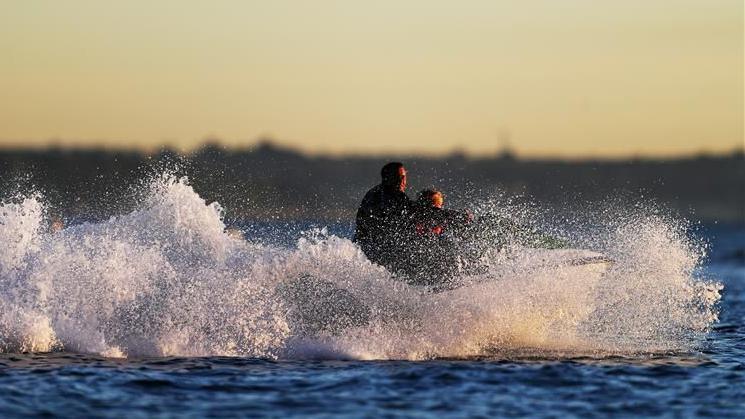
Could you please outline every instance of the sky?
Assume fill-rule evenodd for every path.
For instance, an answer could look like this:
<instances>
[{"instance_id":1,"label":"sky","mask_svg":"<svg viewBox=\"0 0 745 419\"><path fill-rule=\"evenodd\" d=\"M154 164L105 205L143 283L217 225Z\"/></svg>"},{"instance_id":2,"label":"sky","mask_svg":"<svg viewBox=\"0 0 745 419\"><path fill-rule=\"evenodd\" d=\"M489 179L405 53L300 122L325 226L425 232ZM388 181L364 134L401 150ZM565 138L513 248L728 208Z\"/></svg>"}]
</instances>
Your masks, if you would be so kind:
<instances>
[{"instance_id":1,"label":"sky","mask_svg":"<svg viewBox=\"0 0 745 419\"><path fill-rule=\"evenodd\" d=\"M458 150L473 154L494 154L507 145L520 156L605 157L727 152L744 146L744 17L742 0L563 0L499 1L375 0L170 1L0 0L0 147L89 146L156 149L165 144L185 151L215 137L228 146L246 147L263 137L313 153L446 153Z\"/></svg>"}]
</instances>

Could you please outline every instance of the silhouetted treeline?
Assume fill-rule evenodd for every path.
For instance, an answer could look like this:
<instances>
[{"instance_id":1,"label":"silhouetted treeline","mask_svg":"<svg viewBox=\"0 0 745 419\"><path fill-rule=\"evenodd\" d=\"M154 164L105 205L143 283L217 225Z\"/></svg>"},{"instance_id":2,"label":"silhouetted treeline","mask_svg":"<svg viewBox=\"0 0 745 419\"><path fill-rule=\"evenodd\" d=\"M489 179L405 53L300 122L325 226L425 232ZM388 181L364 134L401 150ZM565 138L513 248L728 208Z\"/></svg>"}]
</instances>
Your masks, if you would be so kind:
<instances>
[{"instance_id":1,"label":"silhouetted treeline","mask_svg":"<svg viewBox=\"0 0 745 419\"><path fill-rule=\"evenodd\" d=\"M289 218L352 220L358 203L366 191L379 181L379 168L388 160L401 160L409 167L411 197L421 188L435 186L443 190L452 206L466 205L469 199L487 196L497 191L528 196L533 200L555 206L570 206L578 201L596 201L625 194L652 198L690 218L708 221L745 222L745 160L742 152L716 156L702 156L669 160L566 161L556 160L517 160L508 155L470 158L459 154L443 157L361 156L332 157L307 156L295 151L264 143L249 150L234 150L210 144L184 157L167 150L154 155L120 151L51 149L45 150L0 150L0 191L3 197L37 191L43 195L51 212L69 219L100 219L135 208L143 190L142 184L165 170L188 176L196 191L208 201L219 201L226 211L226 217L246 219Z\"/></svg>"}]
</instances>

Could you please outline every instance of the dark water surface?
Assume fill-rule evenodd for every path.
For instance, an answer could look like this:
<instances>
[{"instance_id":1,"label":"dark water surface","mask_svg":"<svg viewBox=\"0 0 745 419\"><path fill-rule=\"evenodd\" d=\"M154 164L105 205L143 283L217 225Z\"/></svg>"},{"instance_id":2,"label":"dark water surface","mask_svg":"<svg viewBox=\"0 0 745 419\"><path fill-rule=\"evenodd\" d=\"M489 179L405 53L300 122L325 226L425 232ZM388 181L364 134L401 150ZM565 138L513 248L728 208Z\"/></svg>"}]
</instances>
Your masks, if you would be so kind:
<instances>
[{"instance_id":1,"label":"dark water surface","mask_svg":"<svg viewBox=\"0 0 745 419\"><path fill-rule=\"evenodd\" d=\"M279 361L227 357L116 359L70 353L26 354L0 354L0 417L52 416L79 417L261 416L282 417L297 415L346 416L468 416L603 417L609 415L744 417L745 413L745 265L739 254L745 246L744 230L720 228L708 232L714 245L705 270L724 284L720 319L700 351L682 354L628 355L621 357L575 358L563 354L535 356L501 354L491 358L463 360L397 361Z\"/></svg>"},{"instance_id":2,"label":"dark water surface","mask_svg":"<svg viewBox=\"0 0 745 419\"><path fill-rule=\"evenodd\" d=\"M416 415L492 416L497 415L541 416L599 416L609 414L737 416L745 409L745 379L741 346L734 345L730 348L694 356L549 360L439 360L420 362L379 361L371 362L308 361L278 362L263 360L227 358L175 358L120 361L74 354L8 355L2 357L3 371L0 376L1 410L4 416L42 415L131 417L161 415L277 416L322 414L343 416Z\"/></svg>"}]
</instances>

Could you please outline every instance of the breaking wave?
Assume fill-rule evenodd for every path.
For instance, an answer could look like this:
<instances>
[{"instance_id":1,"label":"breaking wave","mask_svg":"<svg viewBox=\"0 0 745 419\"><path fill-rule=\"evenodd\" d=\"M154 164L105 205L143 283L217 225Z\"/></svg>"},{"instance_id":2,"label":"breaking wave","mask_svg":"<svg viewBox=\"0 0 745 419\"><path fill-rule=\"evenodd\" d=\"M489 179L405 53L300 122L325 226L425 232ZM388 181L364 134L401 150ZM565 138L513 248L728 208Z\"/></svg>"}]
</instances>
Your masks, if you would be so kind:
<instances>
[{"instance_id":1,"label":"breaking wave","mask_svg":"<svg viewBox=\"0 0 745 419\"><path fill-rule=\"evenodd\" d=\"M481 275L459 278L463 285L453 290L435 293L392 278L386 270L370 263L351 241L319 230L308 231L291 247L265 244L248 229L245 240L226 230L219 203L206 204L184 180L163 176L152 183L137 210L102 222L84 223L50 233L41 198L29 196L3 202L0 212L0 312L0 352L39 352L60 350L116 357L225 355L290 359L424 359L443 357L601 355L694 350L717 317L720 285L695 275L704 253L687 236L684 228L662 217L642 214L611 224L585 242L615 261L611 266L564 264L559 262L598 253L568 249L552 251L514 247L489 254L489 270Z\"/></svg>"}]
</instances>

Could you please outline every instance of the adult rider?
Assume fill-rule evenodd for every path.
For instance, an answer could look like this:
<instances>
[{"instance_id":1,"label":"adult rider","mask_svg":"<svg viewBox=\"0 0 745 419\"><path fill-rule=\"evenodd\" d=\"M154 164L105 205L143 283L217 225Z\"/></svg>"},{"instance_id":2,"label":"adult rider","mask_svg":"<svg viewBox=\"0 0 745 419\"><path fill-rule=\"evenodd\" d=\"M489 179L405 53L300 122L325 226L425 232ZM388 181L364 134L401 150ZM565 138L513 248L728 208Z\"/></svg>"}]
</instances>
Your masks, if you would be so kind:
<instances>
[{"instance_id":1,"label":"adult rider","mask_svg":"<svg viewBox=\"0 0 745 419\"><path fill-rule=\"evenodd\" d=\"M398 272L406 269L407 261L405 255L409 254L410 245L414 237L414 217L417 209L416 204L406 195L405 191L407 184L407 173L403 164L399 162L390 162L381 168L381 183L368 191L362 201L356 215L355 241L371 262L384 266L393 272Z\"/></svg>"}]
</instances>

